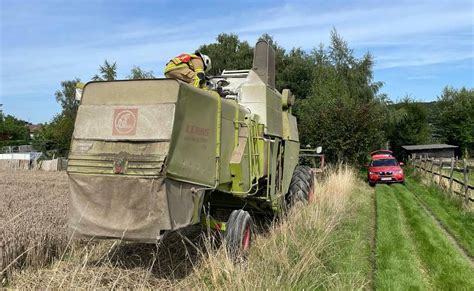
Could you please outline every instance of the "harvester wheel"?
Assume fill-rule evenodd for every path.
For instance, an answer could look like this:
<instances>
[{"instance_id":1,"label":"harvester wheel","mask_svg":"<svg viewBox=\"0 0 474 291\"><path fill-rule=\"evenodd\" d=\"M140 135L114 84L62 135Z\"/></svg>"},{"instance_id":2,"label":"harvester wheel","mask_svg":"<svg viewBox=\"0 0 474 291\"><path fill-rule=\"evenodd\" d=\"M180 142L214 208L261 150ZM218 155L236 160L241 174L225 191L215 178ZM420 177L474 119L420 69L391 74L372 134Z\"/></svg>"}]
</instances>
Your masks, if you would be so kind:
<instances>
[{"instance_id":1,"label":"harvester wheel","mask_svg":"<svg viewBox=\"0 0 474 291\"><path fill-rule=\"evenodd\" d=\"M309 203L314 200L314 176L312 171L310 167L306 166L297 166L294 171L292 179L290 184L289 191L286 198L286 202L291 206L299 201L306 201Z\"/></svg>"},{"instance_id":2,"label":"harvester wheel","mask_svg":"<svg viewBox=\"0 0 474 291\"><path fill-rule=\"evenodd\" d=\"M227 223L225 235L226 245L228 253L232 259L241 258L246 256L250 247L253 234L253 220L248 212L243 210L234 210L231 214Z\"/></svg>"}]
</instances>

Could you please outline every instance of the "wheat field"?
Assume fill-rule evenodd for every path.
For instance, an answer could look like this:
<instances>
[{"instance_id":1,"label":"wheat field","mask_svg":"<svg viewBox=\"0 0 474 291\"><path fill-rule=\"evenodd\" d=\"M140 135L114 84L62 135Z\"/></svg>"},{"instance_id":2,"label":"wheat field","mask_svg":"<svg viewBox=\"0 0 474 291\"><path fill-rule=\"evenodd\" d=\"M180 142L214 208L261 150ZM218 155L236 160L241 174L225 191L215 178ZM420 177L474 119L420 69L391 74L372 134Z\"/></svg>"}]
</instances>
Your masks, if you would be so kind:
<instances>
[{"instance_id":1,"label":"wheat field","mask_svg":"<svg viewBox=\"0 0 474 291\"><path fill-rule=\"evenodd\" d=\"M63 252L67 244L66 221L68 186L67 177L64 172L48 172L16 170L18 171L0 171L0 270L3 283L7 280L7 276L15 269L41 267L50 263Z\"/></svg>"}]
</instances>

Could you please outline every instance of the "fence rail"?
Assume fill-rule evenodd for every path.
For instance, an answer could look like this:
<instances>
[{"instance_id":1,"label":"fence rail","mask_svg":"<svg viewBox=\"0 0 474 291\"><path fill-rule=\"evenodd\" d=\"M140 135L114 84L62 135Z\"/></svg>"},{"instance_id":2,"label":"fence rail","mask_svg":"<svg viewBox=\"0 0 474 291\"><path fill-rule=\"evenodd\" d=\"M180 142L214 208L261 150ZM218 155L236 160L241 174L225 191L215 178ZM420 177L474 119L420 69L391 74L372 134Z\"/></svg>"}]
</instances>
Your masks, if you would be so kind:
<instances>
[{"instance_id":1,"label":"fence rail","mask_svg":"<svg viewBox=\"0 0 474 291\"><path fill-rule=\"evenodd\" d=\"M470 184L474 182L474 176L470 179L470 174L474 168L474 166L470 165L466 159L462 160L458 160L453 158L449 159L441 159L437 160L432 158L425 158L419 157L411 160L411 164L417 171L422 172L433 182L447 189L449 192L463 197L465 205L469 204L470 202L474 202L474 198L470 196L470 191L474 190L474 186ZM454 177L455 173L459 173L458 177ZM458 186L457 188L454 184Z\"/></svg>"}]
</instances>

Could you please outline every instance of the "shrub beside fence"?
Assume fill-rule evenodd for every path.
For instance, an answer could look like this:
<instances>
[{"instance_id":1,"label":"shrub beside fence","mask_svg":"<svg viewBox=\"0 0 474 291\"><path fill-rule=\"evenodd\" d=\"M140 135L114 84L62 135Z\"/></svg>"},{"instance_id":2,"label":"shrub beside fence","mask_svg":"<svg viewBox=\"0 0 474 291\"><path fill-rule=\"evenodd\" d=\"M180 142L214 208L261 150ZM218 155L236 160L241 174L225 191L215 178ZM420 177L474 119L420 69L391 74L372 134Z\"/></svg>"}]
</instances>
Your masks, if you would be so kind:
<instances>
[{"instance_id":1,"label":"shrub beside fence","mask_svg":"<svg viewBox=\"0 0 474 291\"><path fill-rule=\"evenodd\" d=\"M417 157L411 160L412 166L418 171L425 175L430 181L439 185L455 195L462 196L465 205L467 205L471 202L474 202L474 198L469 194L474 188L474 179L473 172L474 166L470 165L466 159L462 160L458 160L453 158L449 159L438 159Z\"/></svg>"}]
</instances>

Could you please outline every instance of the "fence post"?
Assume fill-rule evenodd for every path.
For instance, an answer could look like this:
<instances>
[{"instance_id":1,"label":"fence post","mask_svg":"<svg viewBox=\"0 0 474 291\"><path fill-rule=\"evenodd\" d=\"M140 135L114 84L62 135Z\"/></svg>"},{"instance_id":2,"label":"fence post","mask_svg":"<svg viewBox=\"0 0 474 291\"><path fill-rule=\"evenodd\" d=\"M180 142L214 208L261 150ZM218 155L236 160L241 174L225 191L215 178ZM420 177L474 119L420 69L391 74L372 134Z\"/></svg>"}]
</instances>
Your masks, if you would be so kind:
<instances>
[{"instance_id":1,"label":"fence post","mask_svg":"<svg viewBox=\"0 0 474 291\"><path fill-rule=\"evenodd\" d=\"M443 160L440 160L439 171L439 177L438 184L442 187L443 187L442 182L443 173L442 172Z\"/></svg>"},{"instance_id":2,"label":"fence post","mask_svg":"<svg viewBox=\"0 0 474 291\"><path fill-rule=\"evenodd\" d=\"M454 168L455 162L454 157L451 157L451 165L449 181L449 191L452 195L452 188L453 178Z\"/></svg>"},{"instance_id":3,"label":"fence post","mask_svg":"<svg viewBox=\"0 0 474 291\"><path fill-rule=\"evenodd\" d=\"M425 164L425 175L426 179L428 179L429 181L430 169L430 159L429 161L426 157Z\"/></svg>"},{"instance_id":4,"label":"fence post","mask_svg":"<svg viewBox=\"0 0 474 291\"><path fill-rule=\"evenodd\" d=\"M435 182L435 173L434 169L435 161L434 159L431 160L431 164L430 171L432 176L431 179L432 182Z\"/></svg>"},{"instance_id":5,"label":"fence post","mask_svg":"<svg viewBox=\"0 0 474 291\"><path fill-rule=\"evenodd\" d=\"M469 202L469 192L468 184L469 186L468 179L468 173L467 160L465 159L463 159L463 165L464 183L464 187L465 205L467 206Z\"/></svg>"}]
</instances>

